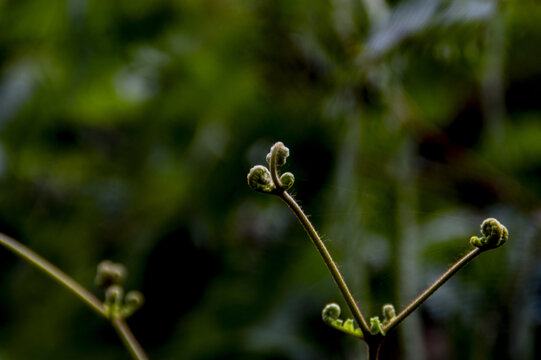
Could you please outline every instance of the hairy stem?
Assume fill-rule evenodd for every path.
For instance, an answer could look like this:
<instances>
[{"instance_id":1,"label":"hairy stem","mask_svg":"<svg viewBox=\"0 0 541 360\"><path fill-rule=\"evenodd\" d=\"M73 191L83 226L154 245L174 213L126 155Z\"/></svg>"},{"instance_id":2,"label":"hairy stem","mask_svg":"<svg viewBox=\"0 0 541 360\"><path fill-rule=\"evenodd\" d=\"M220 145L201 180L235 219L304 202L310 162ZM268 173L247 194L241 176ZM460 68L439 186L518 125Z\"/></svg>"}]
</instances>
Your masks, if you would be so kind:
<instances>
[{"instance_id":1,"label":"hairy stem","mask_svg":"<svg viewBox=\"0 0 541 360\"><path fill-rule=\"evenodd\" d=\"M127 349L128 349L133 358L137 360L148 360L148 358L141 346L135 337L126 323L124 319L120 318L116 318L111 321L113 326Z\"/></svg>"},{"instance_id":2,"label":"hairy stem","mask_svg":"<svg viewBox=\"0 0 541 360\"><path fill-rule=\"evenodd\" d=\"M289 206L305 230L322 257L334 280L341 292L353 316L358 323L365 339L367 339L371 336L369 328L343 278L326 247L306 215L291 195L287 191L283 191L277 195Z\"/></svg>"},{"instance_id":3,"label":"hairy stem","mask_svg":"<svg viewBox=\"0 0 541 360\"><path fill-rule=\"evenodd\" d=\"M27 247L7 235L0 233L0 244L19 256L45 273L72 292L100 316L107 319L107 315L105 311L103 303L95 296L77 282L51 263ZM148 359L144 352L127 325L123 319L118 318L112 320L112 324L121 338L124 344L132 356L137 360L144 360Z\"/></svg>"},{"instance_id":4,"label":"hairy stem","mask_svg":"<svg viewBox=\"0 0 541 360\"><path fill-rule=\"evenodd\" d=\"M277 164L277 160L279 147L275 147L272 151L270 159L269 167L271 175L272 180L278 192L282 188L282 184L278 175Z\"/></svg>"},{"instance_id":5,"label":"hairy stem","mask_svg":"<svg viewBox=\"0 0 541 360\"><path fill-rule=\"evenodd\" d=\"M443 274L428 288L413 301L386 326L383 328L386 333L393 329L422 304L438 289L448 280L461 269L481 253L484 251L479 248L475 248L466 254Z\"/></svg>"}]
</instances>

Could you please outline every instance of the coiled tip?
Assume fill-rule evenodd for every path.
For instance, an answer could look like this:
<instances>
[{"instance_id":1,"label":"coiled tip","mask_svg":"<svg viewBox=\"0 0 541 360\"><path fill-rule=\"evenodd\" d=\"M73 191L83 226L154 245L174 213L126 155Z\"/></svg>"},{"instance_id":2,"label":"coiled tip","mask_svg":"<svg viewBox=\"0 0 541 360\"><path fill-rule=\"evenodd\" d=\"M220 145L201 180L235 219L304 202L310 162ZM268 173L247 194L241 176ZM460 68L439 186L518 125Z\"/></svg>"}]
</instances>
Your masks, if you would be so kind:
<instances>
[{"instance_id":1,"label":"coiled tip","mask_svg":"<svg viewBox=\"0 0 541 360\"><path fill-rule=\"evenodd\" d=\"M112 285L107 288L107 289L105 293L105 303L110 304L119 304L122 300L124 292L122 286L118 285Z\"/></svg>"},{"instance_id":2,"label":"coiled tip","mask_svg":"<svg viewBox=\"0 0 541 360\"><path fill-rule=\"evenodd\" d=\"M382 310L384 318L383 324L385 325L391 321L396 317L396 312L394 306L391 304L385 304Z\"/></svg>"},{"instance_id":3,"label":"coiled tip","mask_svg":"<svg viewBox=\"0 0 541 360\"><path fill-rule=\"evenodd\" d=\"M322 311L322 318L324 322L329 323L338 320L339 317L341 313L341 309L339 305L335 303L331 303L327 305L326 305Z\"/></svg>"},{"instance_id":4,"label":"coiled tip","mask_svg":"<svg viewBox=\"0 0 541 360\"><path fill-rule=\"evenodd\" d=\"M287 173L282 174L280 178L280 181L282 185L282 189L287 190L289 190L292 186L293 185L295 180L294 175L290 172L285 172Z\"/></svg>"},{"instance_id":5,"label":"coiled tip","mask_svg":"<svg viewBox=\"0 0 541 360\"><path fill-rule=\"evenodd\" d=\"M96 285L107 289L110 285L115 284L121 283L126 278L127 272L125 266L119 263L115 263L109 260L104 260L99 263L97 267L97 271L95 281Z\"/></svg>"},{"instance_id":6,"label":"coiled tip","mask_svg":"<svg viewBox=\"0 0 541 360\"><path fill-rule=\"evenodd\" d=\"M267 168L261 165L257 165L252 167L249 172L247 176L247 180L248 184L253 190L261 192L268 193L272 192L276 188L272 180L270 172Z\"/></svg>"},{"instance_id":7,"label":"coiled tip","mask_svg":"<svg viewBox=\"0 0 541 360\"><path fill-rule=\"evenodd\" d=\"M503 225L495 218L489 218L485 219L481 225L481 232L482 236L480 237L473 236L470 240L470 242L472 245L482 249L491 249L496 248L501 246L507 242L509 235L507 228Z\"/></svg>"},{"instance_id":8,"label":"coiled tip","mask_svg":"<svg viewBox=\"0 0 541 360\"><path fill-rule=\"evenodd\" d=\"M141 308L144 303L144 297L142 293L138 291L132 290L127 293L125 298L124 303L121 314L124 319L132 315L136 311Z\"/></svg>"},{"instance_id":9,"label":"coiled tip","mask_svg":"<svg viewBox=\"0 0 541 360\"><path fill-rule=\"evenodd\" d=\"M271 147L270 152L266 155L266 160L269 165L271 165L271 160L273 156L274 153L276 153L276 166L282 166L286 164L287 157L289 157L289 150L282 142L278 141Z\"/></svg>"}]
</instances>

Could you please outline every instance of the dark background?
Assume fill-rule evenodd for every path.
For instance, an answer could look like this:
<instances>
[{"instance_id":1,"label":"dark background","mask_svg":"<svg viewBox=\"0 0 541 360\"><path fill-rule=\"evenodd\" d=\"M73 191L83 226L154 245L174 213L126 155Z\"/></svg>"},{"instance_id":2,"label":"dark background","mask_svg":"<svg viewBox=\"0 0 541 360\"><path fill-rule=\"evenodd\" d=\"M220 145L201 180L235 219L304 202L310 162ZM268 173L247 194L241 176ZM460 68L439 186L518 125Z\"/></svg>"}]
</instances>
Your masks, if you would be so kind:
<instances>
[{"instance_id":1,"label":"dark background","mask_svg":"<svg viewBox=\"0 0 541 360\"><path fill-rule=\"evenodd\" d=\"M380 314L383 303L392 302L399 310L471 247L468 242L484 218L497 217L511 233L508 245L480 256L446 284L387 340L383 359L534 359L540 356L541 286L540 237L541 205L541 6L534 0L485 1L481 0L193 0L189 1L99 0L0 0L0 230L34 249L102 298L93 281L98 262L104 258L124 263L129 271L125 289L141 289L147 303L128 322L152 359L363 359L366 345L321 323L321 309L331 301L346 307L315 249L285 205L276 198L250 191L245 176L252 165L263 164L270 145L281 139L292 152L285 169L296 174L294 192L326 241L367 318ZM128 354L110 326L66 290L11 253L0 249L0 359L129 359Z\"/></svg>"}]
</instances>

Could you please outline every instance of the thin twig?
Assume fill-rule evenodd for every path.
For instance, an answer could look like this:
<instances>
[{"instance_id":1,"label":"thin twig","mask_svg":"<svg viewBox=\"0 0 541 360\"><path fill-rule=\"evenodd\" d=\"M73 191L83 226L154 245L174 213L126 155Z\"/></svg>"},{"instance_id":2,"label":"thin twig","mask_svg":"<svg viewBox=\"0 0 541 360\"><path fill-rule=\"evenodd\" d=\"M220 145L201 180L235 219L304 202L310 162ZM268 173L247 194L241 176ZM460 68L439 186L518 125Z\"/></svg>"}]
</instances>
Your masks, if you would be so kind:
<instances>
[{"instance_id":1,"label":"thin twig","mask_svg":"<svg viewBox=\"0 0 541 360\"><path fill-rule=\"evenodd\" d=\"M0 243L7 248L33 265L37 267L62 285L70 290L92 309L102 317L106 318L106 314L102 302L95 296L78 283L55 266L29 248L10 237L4 234L0 233Z\"/></svg>"},{"instance_id":2,"label":"thin twig","mask_svg":"<svg viewBox=\"0 0 541 360\"><path fill-rule=\"evenodd\" d=\"M137 360L149 360L143 349L135 337L126 323L124 319L120 318L114 318L111 322L117 333L123 342L125 346L129 351L133 358Z\"/></svg>"},{"instance_id":3,"label":"thin twig","mask_svg":"<svg viewBox=\"0 0 541 360\"><path fill-rule=\"evenodd\" d=\"M306 215L290 194L286 191L284 191L278 195L288 206L293 212L305 230L322 257L334 280L341 292L356 321L358 322L364 337L366 340L370 335L370 330L357 305L335 262L333 260L329 252Z\"/></svg>"},{"instance_id":4,"label":"thin twig","mask_svg":"<svg viewBox=\"0 0 541 360\"><path fill-rule=\"evenodd\" d=\"M399 314L387 325L384 327L384 331L387 333L393 329L422 304L438 289L457 272L461 269L476 257L484 251L477 247L465 255L457 262L452 266L443 274L428 288L413 301Z\"/></svg>"}]
</instances>

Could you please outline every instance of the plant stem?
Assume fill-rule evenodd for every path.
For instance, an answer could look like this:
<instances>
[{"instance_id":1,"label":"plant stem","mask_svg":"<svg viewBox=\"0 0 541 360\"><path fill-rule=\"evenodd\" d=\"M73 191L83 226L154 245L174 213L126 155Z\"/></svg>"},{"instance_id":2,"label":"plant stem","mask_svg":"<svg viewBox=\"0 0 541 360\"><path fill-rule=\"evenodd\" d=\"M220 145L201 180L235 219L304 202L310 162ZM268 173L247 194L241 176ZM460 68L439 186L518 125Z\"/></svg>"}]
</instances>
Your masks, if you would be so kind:
<instances>
[{"instance_id":1,"label":"plant stem","mask_svg":"<svg viewBox=\"0 0 541 360\"><path fill-rule=\"evenodd\" d=\"M275 186L274 194L280 197L288 206L293 212L305 230L322 257L335 282L339 288L353 316L359 325L365 340L371 336L369 328L343 278L326 247L306 215L294 199L283 187L278 174L277 164L279 151L286 147L281 142L277 142L271 149L269 168L272 180Z\"/></svg>"},{"instance_id":2,"label":"plant stem","mask_svg":"<svg viewBox=\"0 0 541 360\"><path fill-rule=\"evenodd\" d=\"M77 282L51 263L27 247L7 235L0 233L0 244L25 260L38 268L72 292L100 316L107 319L107 315L105 311L103 303L95 296ZM140 345L123 319L117 318L111 321L113 326L121 338L124 344L132 356L137 360L144 360L148 359Z\"/></svg>"},{"instance_id":3,"label":"plant stem","mask_svg":"<svg viewBox=\"0 0 541 360\"><path fill-rule=\"evenodd\" d=\"M272 180L276 188L279 192L278 194L282 193L281 187L282 189L282 184L278 175L277 165L277 161L278 153L280 149L280 147L276 145L280 144L283 146L285 146L281 143L276 143L271 149L271 155L270 159L269 168L271 175Z\"/></svg>"},{"instance_id":4,"label":"plant stem","mask_svg":"<svg viewBox=\"0 0 541 360\"><path fill-rule=\"evenodd\" d=\"M133 358L137 360L149 360L145 353L141 346L135 337L126 323L124 319L120 318L114 318L111 322L117 333L121 339L125 346L129 351Z\"/></svg>"},{"instance_id":5,"label":"plant stem","mask_svg":"<svg viewBox=\"0 0 541 360\"><path fill-rule=\"evenodd\" d=\"M290 194L286 191L282 191L278 195L288 206L293 212L305 230L322 257L334 280L342 294L355 319L358 323L365 339L367 339L371 336L369 328L361 313L338 268L332 258L325 245L317 233L310 221L301 208Z\"/></svg>"},{"instance_id":6,"label":"plant stem","mask_svg":"<svg viewBox=\"0 0 541 360\"><path fill-rule=\"evenodd\" d=\"M384 331L387 333L393 329L422 304L438 289L457 272L461 269L476 257L484 251L479 248L475 248L466 254L443 274L428 288L414 300L399 314L387 325L384 327Z\"/></svg>"},{"instance_id":7,"label":"plant stem","mask_svg":"<svg viewBox=\"0 0 541 360\"><path fill-rule=\"evenodd\" d=\"M39 255L32 250L4 234L0 234L0 244L1 244L28 262L37 267L62 285L67 288L77 296L99 315L106 318L104 307L101 301L78 283L55 266Z\"/></svg>"},{"instance_id":8,"label":"plant stem","mask_svg":"<svg viewBox=\"0 0 541 360\"><path fill-rule=\"evenodd\" d=\"M379 356L379 352L381 347L382 341L378 342L370 343L368 345L368 360L378 360Z\"/></svg>"}]
</instances>

